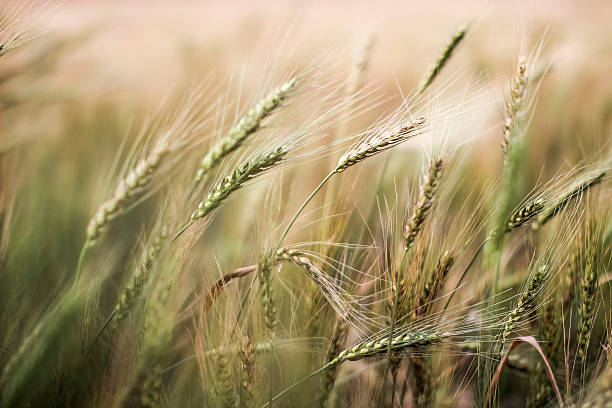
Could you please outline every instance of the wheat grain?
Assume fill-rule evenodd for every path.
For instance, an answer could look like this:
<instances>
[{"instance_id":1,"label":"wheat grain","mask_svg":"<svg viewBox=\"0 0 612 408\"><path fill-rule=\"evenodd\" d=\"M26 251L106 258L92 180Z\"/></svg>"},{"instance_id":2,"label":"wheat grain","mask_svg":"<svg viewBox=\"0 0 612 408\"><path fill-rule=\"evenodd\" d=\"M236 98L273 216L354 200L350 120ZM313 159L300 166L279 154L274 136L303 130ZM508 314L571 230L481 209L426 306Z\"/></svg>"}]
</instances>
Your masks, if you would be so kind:
<instances>
[{"instance_id":1,"label":"wheat grain","mask_svg":"<svg viewBox=\"0 0 612 408\"><path fill-rule=\"evenodd\" d=\"M541 199L537 199L520 208L513 213L509 218L505 224L505 232L509 232L517 229L524 225L525 225L532 221L541 213L544 208L544 201Z\"/></svg>"}]
</instances>

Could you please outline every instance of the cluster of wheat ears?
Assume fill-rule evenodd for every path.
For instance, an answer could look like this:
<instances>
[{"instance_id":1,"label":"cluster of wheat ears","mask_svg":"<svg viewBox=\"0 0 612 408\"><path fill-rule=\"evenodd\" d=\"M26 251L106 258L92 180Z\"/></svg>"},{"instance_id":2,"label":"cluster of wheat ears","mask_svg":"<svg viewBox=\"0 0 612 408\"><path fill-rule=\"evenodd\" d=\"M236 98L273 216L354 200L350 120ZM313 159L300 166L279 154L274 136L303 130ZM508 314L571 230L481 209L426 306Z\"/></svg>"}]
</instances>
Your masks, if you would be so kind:
<instances>
[{"instance_id":1,"label":"cluster of wheat ears","mask_svg":"<svg viewBox=\"0 0 612 408\"><path fill-rule=\"evenodd\" d=\"M0 144L0 404L8 406L208 406L231 407L286 406L513 406L610 407L612 403L612 330L610 308L610 272L612 232L609 173L612 162L605 152L546 181L526 187L527 153L535 133L530 131L537 92L549 72L541 47L519 56L507 89L498 135L501 175L480 188L454 134L467 130L487 94L482 83L457 90L456 81L445 82L438 76L468 36L470 25L455 31L416 90L393 110L357 132L354 118L376 107L380 100L364 82L372 41L368 41L353 71L340 81L321 74L328 59L289 73L272 75L272 86L226 125L223 96L212 103L210 82L196 87L174 108L165 108L122 147L105 198L88 197L82 208L94 207L85 225L76 206L63 208L65 215L48 217L44 202L29 203L43 216L25 220L19 204L39 188L19 165L30 145ZM53 271L54 260L42 256L46 242L33 240L31 230L53 230L61 222L77 224L78 253L71 253L72 244L59 242L66 270ZM31 29L20 24L18 7L0 19L0 65L11 59L13 48L28 49ZM423 170L415 177L385 174L393 163L408 159ZM393 148L423 140L420 156ZM314 161L316 169L305 175L302 168ZM52 285L36 271L44 272L56 282Z\"/></svg>"}]
</instances>

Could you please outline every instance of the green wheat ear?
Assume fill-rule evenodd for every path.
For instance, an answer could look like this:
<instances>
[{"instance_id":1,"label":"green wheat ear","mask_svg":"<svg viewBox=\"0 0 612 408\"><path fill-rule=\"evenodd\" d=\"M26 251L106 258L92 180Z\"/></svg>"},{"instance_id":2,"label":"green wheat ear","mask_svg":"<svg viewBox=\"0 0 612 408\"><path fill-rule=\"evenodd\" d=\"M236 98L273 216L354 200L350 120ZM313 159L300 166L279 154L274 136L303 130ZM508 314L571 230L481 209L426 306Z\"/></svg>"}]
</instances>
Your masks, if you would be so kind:
<instances>
[{"instance_id":1,"label":"green wheat ear","mask_svg":"<svg viewBox=\"0 0 612 408\"><path fill-rule=\"evenodd\" d=\"M229 130L228 134L212 146L201 162L192 183L192 190L199 184L207 173L220 163L222 159L238 148L253 134L259 129L262 121L280 107L295 87L298 81L296 76L283 84L279 87L268 94L255 105Z\"/></svg>"},{"instance_id":2,"label":"green wheat ear","mask_svg":"<svg viewBox=\"0 0 612 408\"><path fill-rule=\"evenodd\" d=\"M549 268L547 265L543 265L536 271L530 281L527 289L521 296L515 308L511 312L507 319L502 332L503 343L512 333L517 327L518 323L534 311L536 306L536 300L538 295L546 284L549 277Z\"/></svg>"},{"instance_id":3,"label":"green wheat ear","mask_svg":"<svg viewBox=\"0 0 612 408\"><path fill-rule=\"evenodd\" d=\"M591 188L601 183L604 178L607 174L608 170L602 170L596 174L587 178L586 180L579 180L572 185L555 201L544 209L538 217L536 222L532 225L533 229L537 229L547 223L552 218L564 209L572 199L579 196L587 191Z\"/></svg>"},{"instance_id":4,"label":"green wheat ear","mask_svg":"<svg viewBox=\"0 0 612 408\"><path fill-rule=\"evenodd\" d=\"M450 59L453 53L465 37L468 31L468 25L463 25L453 35L450 40L445 46L437 59L433 64L419 87L419 94L423 93L433 82L443 68Z\"/></svg>"},{"instance_id":5,"label":"green wheat ear","mask_svg":"<svg viewBox=\"0 0 612 408\"><path fill-rule=\"evenodd\" d=\"M274 266L274 255L266 253L262 257L258 265L257 271L257 275L260 287L261 299L264 316L264 325L268 334L273 334L277 324L277 316L273 290L272 285L272 274Z\"/></svg>"}]
</instances>

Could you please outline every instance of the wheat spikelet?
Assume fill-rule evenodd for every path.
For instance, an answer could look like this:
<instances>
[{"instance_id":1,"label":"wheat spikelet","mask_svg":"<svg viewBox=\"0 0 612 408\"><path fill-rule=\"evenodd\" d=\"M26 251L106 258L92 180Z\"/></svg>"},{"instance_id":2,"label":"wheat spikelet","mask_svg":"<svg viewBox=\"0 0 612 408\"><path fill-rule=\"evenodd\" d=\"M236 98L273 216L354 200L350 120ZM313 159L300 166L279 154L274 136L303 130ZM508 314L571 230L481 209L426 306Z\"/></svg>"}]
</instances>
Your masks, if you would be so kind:
<instances>
[{"instance_id":1,"label":"wheat spikelet","mask_svg":"<svg viewBox=\"0 0 612 408\"><path fill-rule=\"evenodd\" d=\"M240 387L240 406L248 408L255 406L254 388L255 380L255 356L256 350L255 345L249 336L244 336L242 342L242 346L238 353L240 361L241 370Z\"/></svg>"},{"instance_id":2,"label":"wheat spikelet","mask_svg":"<svg viewBox=\"0 0 612 408\"><path fill-rule=\"evenodd\" d=\"M212 211L220 206L224 200L228 198L230 194L239 189L245 184L281 162L281 161L289 151L288 145L284 145L263 153L237 167L227 176L220 181L214 190L207 195L200 203L197 210L192 213L191 218L191 222L205 217Z\"/></svg>"},{"instance_id":3,"label":"wheat spikelet","mask_svg":"<svg viewBox=\"0 0 612 408\"><path fill-rule=\"evenodd\" d=\"M545 224L553 217L556 215L566 207L572 199L580 195L588 190L592 187L600 183L607 174L607 170L603 170L594 175L589 177L585 180L579 181L572 186L558 199L542 211L542 213L538 216L537 221L533 224L533 228L536 229Z\"/></svg>"},{"instance_id":4,"label":"wheat spikelet","mask_svg":"<svg viewBox=\"0 0 612 408\"><path fill-rule=\"evenodd\" d=\"M528 223L534 220L541 212L544 208L544 201L541 199L537 199L520 208L513 213L505 223L505 232L509 232L515 230Z\"/></svg>"},{"instance_id":5,"label":"wheat spikelet","mask_svg":"<svg viewBox=\"0 0 612 408\"><path fill-rule=\"evenodd\" d=\"M468 27L466 26L462 26L454 33L450 40L445 46L437 59L433 64L419 87L419 94L423 93L430 86L451 57L454 51L465 37Z\"/></svg>"},{"instance_id":6,"label":"wheat spikelet","mask_svg":"<svg viewBox=\"0 0 612 408\"><path fill-rule=\"evenodd\" d=\"M125 211L127 206L148 187L154 173L158 169L163 158L171 152L167 144L160 144L149 156L143 159L128 173L126 177L119 182L112 197L104 203L100 205L88 224L86 232L86 246L94 245L101 234L108 225L113 220Z\"/></svg>"},{"instance_id":7,"label":"wheat spikelet","mask_svg":"<svg viewBox=\"0 0 612 408\"><path fill-rule=\"evenodd\" d=\"M167 230L165 226L163 226L159 235L153 242L151 246L146 250L141 263L121 294L118 302L114 309L113 326L116 329L122 320L127 317L132 307L141 295L144 285L148 282L151 273L160 253L166 238Z\"/></svg>"},{"instance_id":8,"label":"wheat spikelet","mask_svg":"<svg viewBox=\"0 0 612 408\"><path fill-rule=\"evenodd\" d=\"M274 265L273 263L274 259L270 254L264 254L259 262L257 270L257 275L260 287L260 292L264 317L264 325L269 334L274 332L277 322L276 308L275 306L273 290L271 285L272 283L272 273Z\"/></svg>"},{"instance_id":9,"label":"wheat spikelet","mask_svg":"<svg viewBox=\"0 0 612 408\"><path fill-rule=\"evenodd\" d=\"M381 134L377 134L372 137L361 142L355 147L351 149L341 156L334 172L339 173L367 158L387 150L397 145L418 135L424 130L425 124L425 118L420 117L408 121L395 130Z\"/></svg>"},{"instance_id":10,"label":"wheat spikelet","mask_svg":"<svg viewBox=\"0 0 612 408\"><path fill-rule=\"evenodd\" d=\"M538 295L542 290L546 284L549 276L549 268L546 264L538 268L530 280L527 289L522 294L515 308L511 312L507 318L502 331L503 344L516 328L518 323L534 311L536 304L536 299Z\"/></svg>"},{"instance_id":11,"label":"wheat spikelet","mask_svg":"<svg viewBox=\"0 0 612 408\"><path fill-rule=\"evenodd\" d=\"M213 357L214 361L214 368L216 377L215 382L214 394L217 406L225 408L232 408L236 406L236 398L233 380L232 368L229 359L225 353L221 353Z\"/></svg>"},{"instance_id":12,"label":"wheat spikelet","mask_svg":"<svg viewBox=\"0 0 612 408\"><path fill-rule=\"evenodd\" d=\"M593 257L594 253L593 248L587 248L587 254L580 286L581 293L578 311L579 327L577 351L576 352L578 358L582 363L586 358L593 325L596 297L597 275ZM589 243L591 246L595 243Z\"/></svg>"},{"instance_id":13,"label":"wheat spikelet","mask_svg":"<svg viewBox=\"0 0 612 408\"><path fill-rule=\"evenodd\" d=\"M202 160L194 178L193 183L194 188L202 180L205 175L219 163L222 159L242 145L248 138L258 130L263 120L274 112L282 103L286 99L297 83L297 78L294 77L286 82L276 89L271 92L262 99L254 106L231 128L226 136L213 145L209 151Z\"/></svg>"},{"instance_id":14,"label":"wheat spikelet","mask_svg":"<svg viewBox=\"0 0 612 408\"><path fill-rule=\"evenodd\" d=\"M520 118L521 111L525 100L525 95L527 87L527 68L525 58L521 58L518 63L516 75L513 79L510 90L510 98L506 105L506 115L503 127L503 136L502 149L507 161L509 148L513 138L513 133L517 126L517 122Z\"/></svg>"},{"instance_id":15,"label":"wheat spikelet","mask_svg":"<svg viewBox=\"0 0 612 408\"><path fill-rule=\"evenodd\" d=\"M427 172L423 178L418 200L414 207L412 215L406 226L405 237L405 250L411 248L419 232L422 228L426 218L432 206L442 172L443 166L443 160L439 158L432 162Z\"/></svg>"},{"instance_id":16,"label":"wheat spikelet","mask_svg":"<svg viewBox=\"0 0 612 408\"><path fill-rule=\"evenodd\" d=\"M395 352L406 351L413 348L431 345L438 343L452 335L452 333L421 330L413 330L395 337L391 341L391 350ZM354 346L341 352L333 359L329 363L330 367L339 365L346 361L355 361L374 356L382 355L387 353L389 342L389 337L384 337L380 339L359 343Z\"/></svg>"}]
</instances>

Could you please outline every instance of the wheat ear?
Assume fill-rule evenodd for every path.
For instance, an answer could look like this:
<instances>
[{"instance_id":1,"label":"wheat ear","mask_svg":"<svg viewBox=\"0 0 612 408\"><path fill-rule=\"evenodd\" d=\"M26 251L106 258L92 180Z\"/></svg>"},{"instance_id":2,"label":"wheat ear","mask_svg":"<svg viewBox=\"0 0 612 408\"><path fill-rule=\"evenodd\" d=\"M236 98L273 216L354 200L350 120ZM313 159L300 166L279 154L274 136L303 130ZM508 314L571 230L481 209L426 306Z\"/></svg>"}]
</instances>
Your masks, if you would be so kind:
<instances>
[{"instance_id":1,"label":"wheat ear","mask_svg":"<svg viewBox=\"0 0 612 408\"><path fill-rule=\"evenodd\" d=\"M522 294L516 306L511 312L507 318L502 331L502 345L513 332L516 328L518 323L534 311L538 294L542 291L546 284L549 276L549 269L547 265L544 265L538 268L530 280L527 289Z\"/></svg>"},{"instance_id":2,"label":"wheat ear","mask_svg":"<svg viewBox=\"0 0 612 408\"><path fill-rule=\"evenodd\" d=\"M233 381L232 367L226 353L221 353L213 357L214 367L216 376L215 381L214 393L217 404L217 406L225 408L231 408L236 406L236 396Z\"/></svg>"},{"instance_id":3,"label":"wheat ear","mask_svg":"<svg viewBox=\"0 0 612 408\"><path fill-rule=\"evenodd\" d=\"M160 234L153 242L151 246L145 251L142 262L124 289L117 304L114 309L113 326L116 329L121 322L127 317L134 304L139 298L146 283L147 283L161 251L167 235L167 231L166 227L162 227Z\"/></svg>"},{"instance_id":4,"label":"wheat ear","mask_svg":"<svg viewBox=\"0 0 612 408\"><path fill-rule=\"evenodd\" d=\"M418 200L414 207L412 215L406 226L405 237L405 249L407 250L412 247L419 232L422 228L426 218L432 206L442 172L443 166L443 160L439 158L433 161L424 177L422 182Z\"/></svg>"},{"instance_id":5,"label":"wheat ear","mask_svg":"<svg viewBox=\"0 0 612 408\"><path fill-rule=\"evenodd\" d=\"M119 182L112 197L108 200L99 206L87 227L86 234L86 241L85 246L90 246L94 245L101 234L113 220L123 213L131 202L144 191L146 190L150 183L153 175L160 165L165 156L170 152L169 144L163 143L157 146L148 157L143 159L128 173L126 177Z\"/></svg>"},{"instance_id":6,"label":"wheat ear","mask_svg":"<svg viewBox=\"0 0 612 408\"><path fill-rule=\"evenodd\" d=\"M280 249L283 242L290 229L306 206L314 197L317 193L334 175L342 172L352 166L370 157L387 150L418 135L424 131L426 122L425 118L421 117L406 121L395 130L379 133L375 133L370 137L365 139L349 150L341 156L335 169L330 172L319 184L306 199L298 209L285 228L278 242L276 250Z\"/></svg>"},{"instance_id":7,"label":"wheat ear","mask_svg":"<svg viewBox=\"0 0 612 408\"><path fill-rule=\"evenodd\" d=\"M536 229L545 224L553 217L565 208L572 199L580 195L588 190L592 187L600 183L607 174L607 170L604 170L590 177L583 181L578 182L574 185L558 199L549 206L543 210L532 227Z\"/></svg>"},{"instance_id":8,"label":"wheat ear","mask_svg":"<svg viewBox=\"0 0 612 408\"><path fill-rule=\"evenodd\" d=\"M375 136L360 143L355 147L351 149L341 156L334 173L339 173L356 164L370 157L387 150L414 137L424 130L425 124L425 118L421 117L407 121L398 127L398 129Z\"/></svg>"},{"instance_id":9,"label":"wheat ear","mask_svg":"<svg viewBox=\"0 0 612 408\"><path fill-rule=\"evenodd\" d=\"M267 170L279 164L289 151L289 145L283 145L263 153L262 153L238 166L227 176L222 179L217 185L199 204L197 209L192 214L188 223L180 230L175 235L172 240L177 238L196 221L205 217L218 207L234 192L238 190L248 182L263 174Z\"/></svg>"},{"instance_id":10,"label":"wheat ear","mask_svg":"<svg viewBox=\"0 0 612 408\"><path fill-rule=\"evenodd\" d=\"M241 371L240 384L240 390L239 394L240 398L240 406L250 408L255 405L254 389L255 379L255 356L256 350L255 345L249 336L244 336L242 342L242 346L238 353L239 355Z\"/></svg>"},{"instance_id":11,"label":"wheat ear","mask_svg":"<svg viewBox=\"0 0 612 408\"><path fill-rule=\"evenodd\" d=\"M406 227L405 236L404 249L400 264L399 270L403 270L407 254L414 243L419 232L422 228L433 203L435 193L442 173L443 163L442 159L438 158L437 160L433 161L424 177L422 182L418 200L414 207L412 216ZM394 331L397 317L400 295L405 288L397 286L402 280L399 275L399 271L394 272L391 294L393 301L391 311L391 320L389 330L389 342ZM380 403L383 403L384 396L387 380L386 374L391 366L391 344L389 344L385 366ZM394 367L392 398L394 397L395 387L397 378L398 362Z\"/></svg>"},{"instance_id":12,"label":"wheat ear","mask_svg":"<svg viewBox=\"0 0 612 408\"><path fill-rule=\"evenodd\" d=\"M192 185L192 191L202 180L207 173L211 170L225 157L237 149L253 134L259 129L262 121L276 110L288 96L295 87L298 79L294 77L283 84L271 92L262 99L254 106L229 130L228 134L213 145L201 161L200 165L196 172Z\"/></svg>"},{"instance_id":13,"label":"wheat ear","mask_svg":"<svg viewBox=\"0 0 612 408\"><path fill-rule=\"evenodd\" d=\"M264 315L264 325L268 333L271 334L274 332L277 322L276 307L275 308L274 296L272 286L272 274L274 266L274 256L266 252L262 257L258 265L257 272L258 282L259 280L261 298Z\"/></svg>"},{"instance_id":14,"label":"wheat ear","mask_svg":"<svg viewBox=\"0 0 612 408\"><path fill-rule=\"evenodd\" d=\"M517 127L517 122L520 118L521 111L524 105L526 90L527 89L526 60L522 57L518 63L516 75L513 79L510 90L510 98L506 105L506 115L503 127L503 138L502 147L506 160L508 159L508 153L513 137L513 133Z\"/></svg>"},{"instance_id":15,"label":"wheat ear","mask_svg":"<svg viewBox=\"0 0 612 408\"><path fill-rule=\"evenodd\" d=\"M450 40L445 46L437 59L433 64L424 78L419 88L419 95L426 91L433 82L443 68L450 59L454 51L465 37L469 28L464 25L459 28L453 35Z\"/></svg>"},{"instance_id":16,"label":"wheat ear","mask_svg":"<svg viewBox=\"0 0 612 408\"><path fill-rule=\"evenodd\" d=\"M580 362L584 362L586 358L593 325L596 296L597 276L593 258L594 254L593 248L587 248L587 255L580 286L581 292L580 303L578 311L579 326L578 341L576 354ZM594 245L591 241L589 244Z\"/></svg>"}]
</instances>

